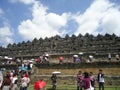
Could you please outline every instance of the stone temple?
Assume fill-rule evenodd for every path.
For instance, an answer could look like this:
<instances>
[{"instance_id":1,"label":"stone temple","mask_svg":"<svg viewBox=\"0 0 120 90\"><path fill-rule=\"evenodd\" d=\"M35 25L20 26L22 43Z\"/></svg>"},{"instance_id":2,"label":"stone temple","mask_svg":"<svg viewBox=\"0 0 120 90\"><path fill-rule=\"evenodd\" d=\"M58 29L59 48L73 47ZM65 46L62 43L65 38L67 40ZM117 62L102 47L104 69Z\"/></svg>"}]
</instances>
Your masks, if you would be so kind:
<instances>
[{"instance_id":1,"label":"stone temple","mask_svg":"<svg viewBox=\"0 0 120 90\"><path fill-rule=\"evenodd\" d=\"M109 53L114 54L112 55L119 54L120 50L120 37L115 35L116 34L107 34L107 33L104 35L99 34L96 36L87 33L84 35L79 34L78 36L72 35L73 36L66 35L64 38L57 35L53 37L42 39L43 38L37 39L36 38L32 41L29 41L25 42L25 41L17 43L12 44L8 44L6 48L5 48L1 46L0 49L0 56L20 57L26 58L30 58L37 57L41 55L42 55L47 52L48 53L52 55L61 55L77 54L81 52L82 52L86 55L90 54L95 56L98 57L103 57L107 55Z\"/></svg>"}]
</instances>

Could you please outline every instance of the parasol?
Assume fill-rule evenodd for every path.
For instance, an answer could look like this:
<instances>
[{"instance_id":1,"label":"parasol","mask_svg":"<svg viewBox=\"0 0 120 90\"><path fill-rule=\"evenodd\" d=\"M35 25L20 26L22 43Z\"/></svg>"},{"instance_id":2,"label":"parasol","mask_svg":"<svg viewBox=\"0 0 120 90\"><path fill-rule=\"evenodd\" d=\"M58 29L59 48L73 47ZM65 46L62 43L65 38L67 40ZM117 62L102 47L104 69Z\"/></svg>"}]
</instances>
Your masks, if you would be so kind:
<instances>
[{"instance_id":1,"label":"parasol","mask_svg":"<svg viewBox=\"0 0 120 90\"><path fill-rule=\"evenodd\" d=\"M63 61L61 60L63 60L65 59L61 56L60 55L59 60Z\"/></svg>"},{"instance_id":2,"label":"parasol","mask_svg":"<svg viewBox=\"0 0 120 90\"><path fill-rule=\"evenodd\" d=\"M53 74L60 74L62 72L58 71L54 71L54 72L51 73Z\"/></svg>"},{"instance_id":3,"label":"parasol","mask_svg":"<svg viewBox=\"0 0 120 90\"><path fill-rule=\"evenodd\" d=\"M89 55L89 58L93 58L93 56L91 55Z\"/></svg>"},{"instance_id":4,"label":"parasol","mask_svg":"<svg viewBox=\"0 0 120 90\"><path fill-rule=\"evenodd\" d=\"M73 55L73 57L78 57L78 55Z\"/></svg>"},{"instance_id":5,"label":"parasol","mask_svg":"<svg viewBox=\"0 0 120 90\"><path fill-rule=\"evenodd\" d=\"M78 53L81 55L83 55L83 52Z\"/></svg>"}]
</instances>

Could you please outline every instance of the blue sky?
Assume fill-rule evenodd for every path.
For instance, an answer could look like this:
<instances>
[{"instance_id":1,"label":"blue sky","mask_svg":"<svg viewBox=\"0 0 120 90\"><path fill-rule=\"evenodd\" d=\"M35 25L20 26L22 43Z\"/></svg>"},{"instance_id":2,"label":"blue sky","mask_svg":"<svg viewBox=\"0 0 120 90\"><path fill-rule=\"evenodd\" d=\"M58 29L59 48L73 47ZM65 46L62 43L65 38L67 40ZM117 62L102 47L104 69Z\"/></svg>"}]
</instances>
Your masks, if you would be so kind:
<instances>
[{"instance_id":1,"label":"blue sky","mask_svg":"<svg viewBox=\"0 0 120 90\"><path fill-rule=\"evenodd\" d=\"M70 35L75 34L76 36L80 34L90 33L91 34L96 35L99 33L104 35L106 33L112 34L114 33L119 36L120 36L120 0L0 0L0 46L5 46L9 44L10 43L16 43L24 41L32 40L35 38L39 39L40 38L50 37L52 36L59 35L62 37L68 34Z\"/></svg>"}]
</instances>

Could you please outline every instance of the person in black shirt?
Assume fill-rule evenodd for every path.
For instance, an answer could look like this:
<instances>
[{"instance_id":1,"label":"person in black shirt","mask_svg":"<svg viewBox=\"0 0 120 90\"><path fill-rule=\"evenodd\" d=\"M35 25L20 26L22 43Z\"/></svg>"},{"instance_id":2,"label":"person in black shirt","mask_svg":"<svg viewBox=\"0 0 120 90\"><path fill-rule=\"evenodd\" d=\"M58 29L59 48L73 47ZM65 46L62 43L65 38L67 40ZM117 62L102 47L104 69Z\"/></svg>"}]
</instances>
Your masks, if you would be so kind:
<instances>
[{"instance_id":1,"label":"person in black shirt","mask_svg":"<svg viewBox=\"0 0 120 90\"><path fill-rule=\"evenodd\" d=\"M52 85L52 90L56 90L57 82L57 76L54 74L53 73L51 77L52 83L53 87Z\"/></svg>"}]
</instances>

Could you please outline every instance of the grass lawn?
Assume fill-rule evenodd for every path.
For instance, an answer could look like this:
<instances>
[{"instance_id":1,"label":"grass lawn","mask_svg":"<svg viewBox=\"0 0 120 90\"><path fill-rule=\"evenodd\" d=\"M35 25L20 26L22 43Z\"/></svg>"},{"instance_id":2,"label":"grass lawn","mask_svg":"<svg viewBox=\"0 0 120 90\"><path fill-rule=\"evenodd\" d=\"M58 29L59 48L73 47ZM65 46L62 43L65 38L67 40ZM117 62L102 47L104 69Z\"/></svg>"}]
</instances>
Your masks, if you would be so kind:
<instances>
[{"instance_id":1,"label":"grass lawn","mask_svg":"<svg viewBox=\"0 0 120 90\"><path fill-rule=\"evenodd\" d=\"M56 90L77 90L76 85L58 85ZM118 86L119 87L115 86L109 86L105 87L105 90L120 90L120 87ZM51 88L52 86L51 85L47 85L46 90L53 90ZM30 85L28 90L34 90L34 87L33 89L34 85ZM97 86L96 90L99 90Z\"/></svg>"}]
</instances>

